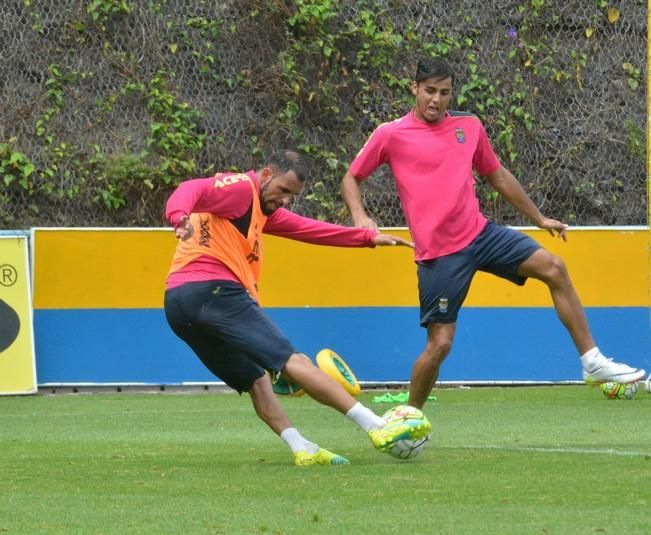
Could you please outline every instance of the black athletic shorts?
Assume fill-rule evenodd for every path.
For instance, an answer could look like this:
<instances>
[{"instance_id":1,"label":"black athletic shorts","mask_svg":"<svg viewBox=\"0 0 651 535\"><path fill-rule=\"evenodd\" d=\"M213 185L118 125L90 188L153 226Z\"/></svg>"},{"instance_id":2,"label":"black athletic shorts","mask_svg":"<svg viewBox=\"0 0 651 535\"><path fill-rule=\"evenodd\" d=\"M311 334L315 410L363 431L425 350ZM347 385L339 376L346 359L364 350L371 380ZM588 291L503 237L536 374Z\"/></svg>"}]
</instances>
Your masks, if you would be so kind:
<instances>
[{"instance_id":1,"label":"black athletic shorts","mask_svg":"<svg viewBox=\"0 0 651 535\"><path fill-rule=\"evenodd\" d=\"M459 311L466 297L476 270L490 273L522 286L526 281L526 277L518 276L517 271L520 265L542 246L528 236L512 229L489 222L473 242L458 252L431 260L419 261L417 269L418 275L420 303L420 325L425 327L430 323L452 323L456 322Z\"/></svg>"},{"instance_id":2,"label":"black athletic shorts","mask_svg":"<svg viewBox=\"0 0 651 535\"><path fill-rule=\"evenodd\" d=\"M240 284L229 281L208 281L187 283L166 291L164 303L167 321L175 333L190 346L208 369L228 385L239 392L248 392L254 381L263 375L265 370L274 375L280 372L289 358L296 350L272 321L265 315L260 307Z\"/></svg>"}]
</instances>

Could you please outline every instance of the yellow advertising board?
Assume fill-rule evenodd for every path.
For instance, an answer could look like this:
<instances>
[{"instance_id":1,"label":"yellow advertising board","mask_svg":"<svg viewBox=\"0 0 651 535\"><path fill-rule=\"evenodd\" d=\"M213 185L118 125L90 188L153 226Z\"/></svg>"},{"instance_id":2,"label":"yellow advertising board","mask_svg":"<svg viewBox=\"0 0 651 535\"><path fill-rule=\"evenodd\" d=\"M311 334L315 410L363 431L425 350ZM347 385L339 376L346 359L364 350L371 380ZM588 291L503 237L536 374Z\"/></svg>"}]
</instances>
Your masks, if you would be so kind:
<instances>
[{"instance_id":1,"label":"yellow advertising board","mask_svg":"<svg viewBox=\"0 0 651 535\"><path fill-rule=\"evenodd\" d=\"M32 314L28 252L28 239L26 235L0 235L0 394L26 394L35 393L37 389L32 321Z\"/></svg>"}]
</instances>

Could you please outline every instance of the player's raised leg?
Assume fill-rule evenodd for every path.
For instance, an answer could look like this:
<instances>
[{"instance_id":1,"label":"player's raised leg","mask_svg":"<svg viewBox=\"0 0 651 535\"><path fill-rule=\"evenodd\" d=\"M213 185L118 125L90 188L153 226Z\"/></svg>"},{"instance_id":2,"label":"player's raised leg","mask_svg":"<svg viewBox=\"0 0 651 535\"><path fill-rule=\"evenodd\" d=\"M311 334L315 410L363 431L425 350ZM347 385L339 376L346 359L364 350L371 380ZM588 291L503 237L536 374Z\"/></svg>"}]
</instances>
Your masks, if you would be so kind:
<instances>
[{"instance_id":1,"label":"player's raised leg","mask_svg":"<svg viewBox=\"0 0 651 535\"><path fill-rule=\"evenodd\" d=\"M520 265L517 274L541 280L548 286L556 310L559 318L570 334L580 355L583 369L583 377L586 383L597 384L607 382L631 383L641 380L645 374L644 369L637 369L604 356L596 345L589 328L583 307L571 281L567 268L563 260L543 249L539 249Z\"/></svg>"},{"instance_id":2,"label":"player's raised leg","mask_svg":"<svg viewBox=\"0 0 651 535\"><path fill-rule=\"evenodd\" d=\"M283 370L283 376L291 381L299 384L308 395L320 403L332 407L353 421L366 432L383 426L387 423L379 416L359 402L336 381L322 370L313 364L311 360L301 353L294 353L288 360Z\"/></svg>"},{"instance_id":3,"label":"player's raised leg","mask_svg":"<svg viewBox=\"0 0 651 535\"><path fill-rule=\"evenodd\" d=\"M335 380L316 366L304 355L298 353L291 356L283 371L283 375L292 381L300 384L306 393L321 403L334 408L356 423L362 429L367 432L373 446L382 451L387 451L387 446L400 438L410 438L414 440L420 438L430 431L424 427L424 422L420 422L413 418L408 423L388 422L357 401Z\"/></svg>"}]
</instances>

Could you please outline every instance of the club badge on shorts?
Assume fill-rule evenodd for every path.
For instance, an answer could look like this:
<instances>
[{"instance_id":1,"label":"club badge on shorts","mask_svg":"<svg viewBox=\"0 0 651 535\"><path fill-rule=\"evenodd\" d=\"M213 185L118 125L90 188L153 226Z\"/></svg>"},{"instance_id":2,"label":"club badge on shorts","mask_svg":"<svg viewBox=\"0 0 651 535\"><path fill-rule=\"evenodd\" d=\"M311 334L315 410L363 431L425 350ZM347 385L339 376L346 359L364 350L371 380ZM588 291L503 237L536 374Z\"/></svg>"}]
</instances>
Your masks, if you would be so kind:
<instances>
[{"instance_id":1,"label":"club badge on shorts","mask_svg":"<svg viewBox=\"0 0 651 535\"><path fill-rule=\"evenodd\" d=\"M438 306L439 312L444 313L446 313L448 309L448 298L439 298L438 302Z\"/></svg>"}]
</instances>

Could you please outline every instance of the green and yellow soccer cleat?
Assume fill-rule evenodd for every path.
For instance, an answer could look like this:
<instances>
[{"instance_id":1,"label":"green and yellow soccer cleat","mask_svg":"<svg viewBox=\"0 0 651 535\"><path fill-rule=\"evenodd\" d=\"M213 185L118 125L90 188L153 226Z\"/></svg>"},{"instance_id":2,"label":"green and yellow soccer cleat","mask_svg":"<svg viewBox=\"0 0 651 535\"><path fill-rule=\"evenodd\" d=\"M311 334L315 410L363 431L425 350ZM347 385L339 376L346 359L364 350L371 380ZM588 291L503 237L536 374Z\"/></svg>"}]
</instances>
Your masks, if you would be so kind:
<instances>
[{"instance_id":1,"label":"green and yellow soccer cleat","mask_svg":"<svg viewBox=\"0 0 651 535\"><path fill-rule=\"evenodd\" d=\"M344 457L331 452L323 448L319 448L316 453L309 453L306 451L299 451L294 453L294 464L298 466L305 466L318 464L323 465L339 465L350 464L348 460Z\"/></svg>"},{"instance_id":2,"label":"green and yellow soccer cleat","mask_svg":"<svg viewBox=\"0 0 651 535\"><path fill-rule=\"evenodd\" d=\"M389 420L384 428L369 431L368 435L376 449L387 453L398 442L405 439L413 441L416 441L428 435L431 430L431 424L424 414L422 418L413 418Z\"/></svg>"}]
</instances>

